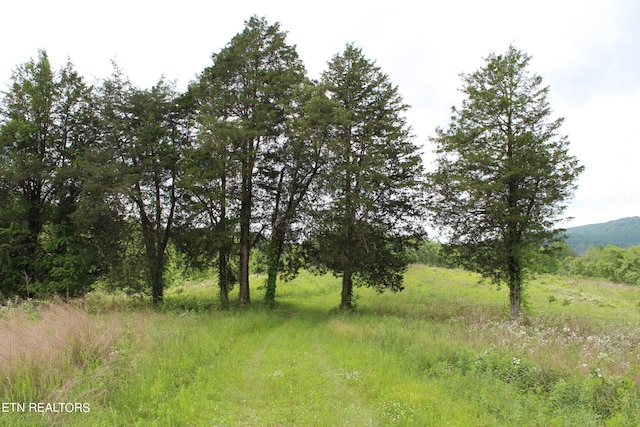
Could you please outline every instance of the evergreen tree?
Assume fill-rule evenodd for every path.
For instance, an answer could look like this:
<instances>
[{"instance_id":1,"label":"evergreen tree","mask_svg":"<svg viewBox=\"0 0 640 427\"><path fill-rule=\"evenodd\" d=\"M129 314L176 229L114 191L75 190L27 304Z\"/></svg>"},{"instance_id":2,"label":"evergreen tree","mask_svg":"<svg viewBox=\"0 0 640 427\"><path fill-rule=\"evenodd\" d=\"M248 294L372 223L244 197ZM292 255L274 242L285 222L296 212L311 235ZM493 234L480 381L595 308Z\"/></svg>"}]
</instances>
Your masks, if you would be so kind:
<instances>
[{"instance_id":1,"label":"evergreen tree","mask_svg":"<svg viewBox=\"0 0 640 427\"><path fill-rule=\"evenodd\" d=\"M9 196L4 207L5 211L15 213L14 220L22 223L20 237L14 234L14 243L20 242L13 255L18 255L18 260L9 280L15 281L12 287L17 286L19 277L23 276L27 285L32 281L40 281L43 277L37 269L37 262L41 260L42 250L39 239L47 220L48 211L54 200L54 181L61 165L59 161L64 148L56 121L56 104L58 96L54 74L46 52L40 50L38 61L32 60L17 68L12 77L13 83L10 91L5 96L3 106L3 120L1 137L3 160L2 178L7 184Z\"/></svg>"},{"instance_id":2,"label":"evergreen tree","mask_svg":"<svg viewBox=\"0 0 640 427\"><path fill-rule=\"evenodd\" d=\"M563 119L550 120L551 110L547 101L548 87L542 86L542 77L528 72L529 56L511 46L504 55L489 54L484 66L472 74L462 75L463 85L462 91L466 96L461 109L454 108L451 122L446 129L437 128L437 136L432 139L437 148L437 169L428 176L431 192L429 204L434 224L443 230L448 240L448 249L462 264L498 284L506 283L510 290L511 317L519 318L525 271L541 246L550 244L561 230L555 228L575 187L576 178L583 169L576 158L568 154L568 137L558 134Z\"/></svg>"},{"instance_id":3,"label":"evergreen tree","mask_svg":"<svg viewBox=\"0 0 640 427\"><path fill-rule=\"evenodd\" d=\"M336 107L324 94L324 88L310 82L301 88L297 95L283 137L271 142L263 157L263 161L259 167L258 186L263 196L261 199L264 225L269 234L266 252L267 276L265 283L265 301L270 307L275 304L276 283L278 272L283 272L286 278L292 278L302 264L301 255L293 251L287 265L281 264L287 246L292 250L301 242L303 232L300 220L315 208L315 203L310 203L317 186L317 179L326 168L328 156L328 144L333 134L333 125L332 120Z\"/></svg>"},{"instance_id":4,"label":"evergreen tree","mask_svg":"<svg viewBox=\"0 0 640 427\"><path fill-rule=\"evenodd\" d=\"M107 164L119 175L115 183L119 197L118 203L122 203L128 217L135 218L139 225L145 250L145 258L153 302L157 304L162 303L164 288L164 271L166 260L166 252L173 230L178 200L178 184L181 177L181 163L184 151L190 143L189 106L173 88L162 81L149 90L134 88L116 68L112 77L103 83L101 102L104 140L111 157Z\"/></svg>"},{"instance_id":5,"label":"evergreen tree","mask_svg":"<svg viewBox=\"0 0 640 427\"><path fill-rule=\"evenodd\" d=\"M241 304L250 304L249 275L249 259L252 242L251 238L254 198L254 174L268 144L282 136L287 118L288 110L296 90L303 82L304 68L294 48L286 43L286 34L281 31L278 24L270 25L262 18L252 17L246 24L245 29L234 37L226 47L213 56L213 65L205 70L201 79L206 86L211 102L208 112L217 123L216 137L228 144L229 161L237 164L240 184L239 200L240 256L239 279Z\"/></svg>"},{"instance_id":6,"label":"evergreen tree","mask_svg":"<svg viewBox=\"0 0 640 427\"><path fill-rule=\"evenodd\" d=\"M180 203L184 216L176 236L177 247L183 253L191 266L201 270L216 261L220 303L223 308L229 308L229 293L237 279L237 275L232 266L232 256L237 250L237 241L239 202L239 166L232 156L231 142L227 136L224 124L220 122L213 109L215 103L206 81L201 76L200 80L191 85L188 95L195 109L196 140L194 144L185 154L183 165L184 176L181 182L183 194Z\"/></svg>"},{"instance_id":7,"label":"evergreen tree","mask_svg":"<svg viewBox=\"0 0 640 427\"><path fill-rule=\"evenodd\" d=\"M375 64L364 57L361 49L349 44L342 53L334 57L322 77L329 98L337 104L335 136L330 143L327 172L322 178L324 195L319 201L312 243L314 262L342 276L342 308L352 308L354 284L370 286L381 292L386 289L401 290L403 274L407 267L406 247L422 234L420 223L423 205L421 201L422 187L422 164L418 149L414 143L403 115L408 107L402 100L397 88L391 84L388 77Z\"/></svg>"},{"instance_id":8,"label":"evergreen tree","mask_svg":"<svg viewBox=\"0 0 640 427\"><path fill-rule=\"evenodd\" d=\"M113 242L114 232L98 227L109 217L115 221L110 212L103 211L101 217L93 215L103 203L90 195L92 183L83 170L86 163L87 153L95 148L98 140L93 91L75 71L70 61L58 71L53 70L46 53L41 51L37 60L32 60L17 68L12 77L13 85L3 98L0 130L2 189L5 195L2 200L2 234L5 239L0 251L4 266L0 274L3 291L8 292L76 294L83 291L110 262L104 255L105 242ZM82 205L87 207L89 198L96 209L83 213Z\"/></svg>"}]
</instances>

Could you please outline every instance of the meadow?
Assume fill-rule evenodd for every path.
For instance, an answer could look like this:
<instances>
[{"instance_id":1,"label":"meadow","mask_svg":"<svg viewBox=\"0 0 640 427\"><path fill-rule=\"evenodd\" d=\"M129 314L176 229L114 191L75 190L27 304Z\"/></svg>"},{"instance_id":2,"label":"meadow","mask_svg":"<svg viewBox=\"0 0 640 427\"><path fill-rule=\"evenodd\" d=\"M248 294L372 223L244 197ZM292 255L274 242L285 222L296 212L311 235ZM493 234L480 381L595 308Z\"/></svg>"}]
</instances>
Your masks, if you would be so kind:
<instances>
[{"instance_id":1,"label":"meadow","mask_svg":"<svg viewBox=\"0 0 640 427\"><path fill-rule=\"evenodd\" d=\"M314 276L305 272L293 281L279 284L276 310L261 308L259 290L253 290L254 306L248 309L217 310L215 284L208 280L171 287L162 309L152 309L147 299L92 293L68 305L59 301L4 303L0 313L1 424L9 426L516 426L636 426L640 419L640 288L552 276L538 277L527 287L527 304L520 322L510 322L507 290L478 283L478 277L465 271L415 265L406 273L404 292L380 294L359 288L356 310L345 312L337 309L341 283L334 276ZM262 277L253 277L253 284L261 283Z\"/></svg>"}]
</instances>

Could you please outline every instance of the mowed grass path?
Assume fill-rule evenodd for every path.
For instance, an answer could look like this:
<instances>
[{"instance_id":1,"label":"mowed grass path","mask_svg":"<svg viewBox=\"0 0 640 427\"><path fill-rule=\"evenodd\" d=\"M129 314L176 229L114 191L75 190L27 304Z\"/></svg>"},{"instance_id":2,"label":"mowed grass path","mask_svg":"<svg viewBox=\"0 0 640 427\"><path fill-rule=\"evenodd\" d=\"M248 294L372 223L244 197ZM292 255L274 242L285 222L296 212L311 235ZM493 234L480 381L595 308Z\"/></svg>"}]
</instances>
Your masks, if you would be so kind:
<instances>
[{"instance_id":1,"label":"mowed grass path","mask_svg":"<svg viewBox=\"0 0 640 427\"><path fill-rule=\"evenodd\" d=\"M566 279L543 278L530 287L531 315L516 325L508 320L507 291L477 284L477 277L462 271L415 267L407 273L407 288L403 293L378 295L361 289L356 311L345 313L335 309L339 301L339 280L331 276L316 277L307 273L278 287L278 306L275 311L257 307L222 312L207 308L216 291L210 283L188 286L168 292L166 312L143 310L121 313L133 332L116 347L101 375L88 374L65 396L65 401L90 402L92 412L67 415L0 414L7 425L155 426L543 426L633 425L640 418L639 377L638 289L609 287L595 283L567 284ZM254 301L260 299L259 291L253 290Z\"/></svg>"},{"instance_id":2,"label":"mowed grass path","mask_svg":"<svg viewBox=\"0 0 640 427\"><path fill-rule=\"evenodd\" d=\"M320 289L307 283L309 294L304 299L296 298L295 304L289 301L293 296L282 296L278 309L271 311L259 308L223 313L193 313L152 315L147 329L154 333L146 339L148 348L135 359L129 380L119 386L108 412L97 408L94 421L98 424L176 426L181 425L208 426L363 426L386 425L385 417L399 417L390 413L394 402L378 406L380 392L367 385L383 372L384 382L401 373L391 360L381 352L376 353L341 334L342 314L330 312L340 290L320 282ZM85 417L79 421L86 423L90 419ZM318 280L308 275L307 280Z\"/></svg>"}]
</instances>

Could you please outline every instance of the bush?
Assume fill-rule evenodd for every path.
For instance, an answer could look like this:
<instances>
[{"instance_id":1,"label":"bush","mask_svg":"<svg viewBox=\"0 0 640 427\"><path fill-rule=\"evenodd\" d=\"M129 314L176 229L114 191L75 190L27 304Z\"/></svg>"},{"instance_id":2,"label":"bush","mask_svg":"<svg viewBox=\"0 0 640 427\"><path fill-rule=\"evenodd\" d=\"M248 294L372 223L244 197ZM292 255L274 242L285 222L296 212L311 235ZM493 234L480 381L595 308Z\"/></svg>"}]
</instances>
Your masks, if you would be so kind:
<instances>
[{"instance_id":1,"label":"bush","mask_svg":"<svg viewBox=\"0 0 640 427\"><path fill-rule=\"evenodd\" d=\"M422 244L415 248L411 248L407 249L407 257L410 264L420 264L437 267L449 267L453 266L452 261L447 259L447 257L442 248L442 245L438 243L425 240Z\"/></svg>"},{"instance_id":2,"label":"bush","mask_svg":"<svg viewBox=\"0 0 640 427\"><path fill-rule=\"evenodd\" d=\"M575 276L608 280L613 282L634 285L640 285L640 246L635 246L625 249L610 244L605 247L599 245L587 251L583 256L577 258L573 257L566 258L563 264L566 273Z\"/></svg>"}]
</instances>

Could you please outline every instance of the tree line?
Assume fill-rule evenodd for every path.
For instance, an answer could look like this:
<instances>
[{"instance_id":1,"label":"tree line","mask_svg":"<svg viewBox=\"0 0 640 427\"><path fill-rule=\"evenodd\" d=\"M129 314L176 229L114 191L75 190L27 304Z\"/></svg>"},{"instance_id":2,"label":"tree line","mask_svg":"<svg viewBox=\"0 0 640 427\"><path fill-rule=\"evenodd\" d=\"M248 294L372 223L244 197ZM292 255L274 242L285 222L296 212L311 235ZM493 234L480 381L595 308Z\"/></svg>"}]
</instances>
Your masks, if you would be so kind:
<instances>
[{"instance_id":1,"label":"tree line","mask_svg":"<svg viewBox=\"0 0 640 427\"><path fill-rule=\"evenodd\" d=\"M0 288L3 294L65 293L72 296L85 292L93 281L106 274L117 275L131 258L138 262L129 268L133 276L143 274L155 304L162 302L168 248L173 245L194 265L217 268L221 304L228 305L231 285L238 283L241 304L250 304L249 267L251 249L258 245L265 250L267 270L266 301L273 305L278 272L294 273L303 259L343 276L342 306L351 307L354 284L399 290L406 263L403 246L424 236L419 224L423 178L421 159L402 114L408 109L387 76L352 44L331 60L320 81L310 81L294 47L287 44L280 26L255 17L219 52L183 94L163 80L148 90L134 87L116 65L111 76L92 87L68 64L54 71L45 52L15 70L10 88L3 96L0 140L2 145L2 234Z\"/></svg>"},{"instance_id":2,"label":"tree line","mask_svg":"<svg viewBox=\"0 0 640 427\"><path fill-rule=\"evenodd\" d=\"M614 245L597 245L578 257L574 256L567 257L563 259L559 271L572 276L589 278L602 279L616 283L635 285L640 285L640 246L634 246L626 248L622 248Z\"/></svg>"},{"instance_id":3,"label":"tree line","mask_svg":"<svg viewBox=\"0 0 640 427\"><path fill-rule=\"evenodd\" d=\"M410 260L408 249L423 243L428 219L443 229L465 231L450 234L450 250L474 268L520 291L522 265L530 248L550 242L557 231L553 227L581 167L566 152L566 139L556 133L561 121L547 123L546 89L526 72L528 57L512 47L505 56L489 55L486 67L463 80L469 99L447 130L438 129L434 142L440 147L437 172L425 173L421 155L404 115L408 107L387 75L355 45L349 44L331 59L317 82L307 77L304 65L278 25L254 16L219 52L183 93L162 79L150 89L135 87L115 63L111 75L91 86L69 63L54 70L45 51L14 70L10 85L0 101L0 291L4 295L83 294L101 277L117 283L143 282L156 305L162 303L168 251L179 251L193 268L216 268L221 306L229 306L229 290L237 283L240 305L251 304L250 262L252 250L260 248L266 273L265 302L274 305L278 275L291 276L302 266L335 273L342 281L341 308L352 307L355 286L369 286L381 291L402 289L402 277ZM522 165L532 161L538 170L534 175Z\"/></svg>"},{"instance_id":4,"label":"tree line","mask_svg":"<svg viewBox=\"0 0 640 427\"><path fill-rule=\"evenodd\" d=\"M533 272L543 274L552 274L571 277L602 280L620 284L640 285L640 246L635 246L624 248L613 245L598 245L591 248L582 254L576 254L565 242L555 243L555 249L550 252L541 249L538 254L537 261L530 266ZM455 259L448 256L442 244L425 240L420 246L412 248L407 251L410 262L429 266L454 268L459 267Z\"/></svg>"}]
</instances>

